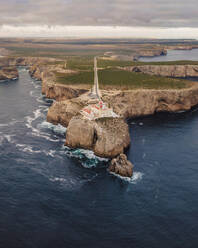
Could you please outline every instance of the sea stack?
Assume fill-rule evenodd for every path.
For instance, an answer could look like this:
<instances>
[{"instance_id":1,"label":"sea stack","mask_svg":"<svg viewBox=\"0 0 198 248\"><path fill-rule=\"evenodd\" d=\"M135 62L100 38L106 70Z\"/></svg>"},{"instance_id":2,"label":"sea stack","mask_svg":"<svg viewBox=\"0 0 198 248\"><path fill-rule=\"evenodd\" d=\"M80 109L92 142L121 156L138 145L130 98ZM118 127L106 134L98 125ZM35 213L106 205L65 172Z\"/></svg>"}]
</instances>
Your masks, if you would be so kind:
<instances>
[{"instance_id":1,"label":"sea stack","mask_svg":"<svg viewBox=\"0 0 198 248\"><path fill-rule=\"evenodd\" d=\"M127 156L124 154L120 154L120 155L113 159L112 159L109 167L109 171L124 177L132 177L133 173L133 167L134 167L132 163L131 162L127 160Z\"/></svg>"}]
</instances>

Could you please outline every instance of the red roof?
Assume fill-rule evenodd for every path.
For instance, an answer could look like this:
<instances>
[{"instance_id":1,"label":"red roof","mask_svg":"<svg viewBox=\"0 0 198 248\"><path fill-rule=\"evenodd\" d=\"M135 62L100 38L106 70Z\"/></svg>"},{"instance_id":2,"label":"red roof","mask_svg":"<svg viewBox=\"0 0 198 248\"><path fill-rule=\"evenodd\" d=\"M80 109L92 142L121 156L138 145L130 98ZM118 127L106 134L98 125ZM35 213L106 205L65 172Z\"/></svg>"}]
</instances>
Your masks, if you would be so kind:
<instances>
[{"instance_id":1,"label":"red roof","mask_svg":"<svg viewBox=\"0 0 198 248\"><path fill-rule=\"evenodd\" d=\"M94 105L95 108L99 110L100 108L96 105Z\"/></svg>"},{"instance_id":2,"label":"red roof","mask_svg":"<svg viewBox=\"0 0 198 248\"><path fill-rule=\"evenodd\" d=\"M89 115L91 112L91 110L87 109L83 109L83 111L87 112Z\"/></svg>"}]
</instances>

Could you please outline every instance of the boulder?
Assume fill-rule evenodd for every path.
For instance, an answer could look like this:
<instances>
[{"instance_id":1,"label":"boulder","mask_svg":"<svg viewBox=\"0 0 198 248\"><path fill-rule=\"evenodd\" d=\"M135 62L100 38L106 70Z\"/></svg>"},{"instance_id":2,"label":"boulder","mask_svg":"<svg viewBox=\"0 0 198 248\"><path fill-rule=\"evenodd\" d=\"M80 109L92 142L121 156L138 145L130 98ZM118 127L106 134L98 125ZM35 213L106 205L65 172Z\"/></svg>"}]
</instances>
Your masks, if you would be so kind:
<instances>
[{"instance_id":1,"label":"boulder","mask_svg":"<svg viewBox=\"0 0 198 248\"><path fill-rule=\"evenodd\" d=\"M119 175L123 177L132 177L133 173L133 165L129 160L128 162L127 158L125 154L120 154L120 155L113 159L112 159L109 167L109 171Z\"/></svg>"}]
</instances>

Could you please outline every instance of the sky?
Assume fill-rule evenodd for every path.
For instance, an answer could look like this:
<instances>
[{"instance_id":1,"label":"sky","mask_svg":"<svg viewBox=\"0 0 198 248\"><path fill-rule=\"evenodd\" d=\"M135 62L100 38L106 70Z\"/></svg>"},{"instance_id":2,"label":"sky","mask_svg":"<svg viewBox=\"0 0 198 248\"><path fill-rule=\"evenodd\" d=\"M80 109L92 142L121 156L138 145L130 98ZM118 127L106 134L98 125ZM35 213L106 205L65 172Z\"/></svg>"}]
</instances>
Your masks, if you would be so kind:
<instances>
[{"instance_id":1,"label":"sky","mask_svg":"<svg viewBox=\"0 0 198 248\"><path fill-rule=\"evenodd\" d=\"M30 36L41 37L107 37L147 38L198 38L198 7L197 9L198 0L109 0L0 0L0 37Z\"/></svg>"}]
</instances>

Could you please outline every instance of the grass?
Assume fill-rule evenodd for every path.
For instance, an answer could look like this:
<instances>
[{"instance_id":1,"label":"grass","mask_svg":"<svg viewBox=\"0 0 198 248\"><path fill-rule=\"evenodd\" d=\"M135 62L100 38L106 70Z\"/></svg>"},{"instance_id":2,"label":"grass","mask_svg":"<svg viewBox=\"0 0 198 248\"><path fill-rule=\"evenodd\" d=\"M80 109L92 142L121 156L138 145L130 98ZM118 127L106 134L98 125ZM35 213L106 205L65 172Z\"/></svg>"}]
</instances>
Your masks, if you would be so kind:
<instances>
[{"instance_id":1,"label":"grass","mask_svg":"<svg viewBox=\"0 0 198 248\"><path fill-rule=\"evenodd\" d=\"M93 61L94 57L92 56L86 56L82 57L67 57L67 69L76 70L83 70L81 71L93 70Z\"/></svg>"},{"instance_id":2,"label":"grass","mask_svg":"<svg viewBox=\"0 0 198 248\"><path fill-rule=\"evenodd\" d=\"M93 46L81 45L77 46L71 45L66 45L62 46L56 45L43 47L39 45L35 45L31 47L25 47L23 45L15 45L13 42L8 48L17 56L50 57L62 59L64 61L48 62L44 63L44 65L64 65L66 59L67 61L67 69L75 70L78 73L72 74L56 73L57 82L63 84L74 84L78 85L83 84L92 85L94 76L93 73L93 58L97 55L103 56L104 51L116 51L116 53L125 51L127 54L131 54L132 50L131 49L127 50L121 46L119 50L113 46L108 48ZM102 69L99 72L100 88L105 89L175 89L179 89L187 87L190 85L187 81L178 79L166 78L157 76L153 76L140 73L130 72L117 69L116 67L136 66L143 65L198 65L198 61L179 61L157 62L143 62L112 60L98 59L98 67Z\"/></svg>"},{"instance_id":3,"label":"grass","mask_svg":"<svg viewBox=\"0 0 198 248\"><path fill-rule=\"evenodd\" d=\"M148 65L198 65L198 61L177 61L159 62L142 62L136 61L138 62L132 61L128 61L112 60L98 59L98 67L103 69L119 67L135 66ZM67 58L67 68L73 70L78 70L82 71L87 70L93 70L93 56L88 56L90 57L71 57Z\"/></svg>"},{"instance_id":4,"label":"grass","mask_svg":"<svg viewBox=\"0 0 198 248\"><path fill-rule=\"evenodd\" d=\"M55 44L50 46L46 45L45 47L37 44L29 43L20 44L16 42L16 43L5 44L1 44L1 47L4 47L10 50L15 56L19 56L46 57L59 58L64 59L68 58L68 69L81 70L91 70L93 66L93 57L98 55L99 56L103 56L104 52L111 50L117 54L123 54L132 55L132 49L127 50L127 47L117 47L115 50L115 46L103 48L92 45L88 46L82 45L77 46L73 44L74 45L64 45L60 46L59 44ZM198 65L198 61L189 61L185 60L181 61L154 62L143 62L111 60L98 59L98 66L102 68L114 67L121 66L121 67L126 66L149 65ZM153 46L150 47L154 50ZM140 49L143 50L143 47ZM147 47L148 50L148 44Z\"/></svg>"},{"instance_id":5,"label":"grass","mask_svg":"<svg viewBox=\"0 0 198 248\"><path fill-rule=\"evenodd\" d=\"M168 78L157 76L148 75L140 73L130 72L117 69L105 69L99 71L99 80L101 89L123 89L127 90L134 89L180 89L189 87L188 81L184 80ZM76 74L72 74L56 73L57 82L62 84L75 85L92 85L93 83L94 74L93 71L87 71L83 72L80 72Z\"/></svg>"},{"instance_id":6,"label":"grass","mask_svg":"<svg viewBox=\"0 0 198 248\"><path fill-rule=\"evenodd\" d=\"M35 45L31 47L29 46L24 46L23 44L19 45L16 46L15 44L11 45L6 45L2 44L1 47L3 47L11 51L13 55L17 56L21 56L28 57L28 56L35 57L47 57L60 58L64 58L67 56L79 56L86 57L87 55L90 56L102 55L108 50L106 49L100 49L92 46L90 47L81 46L79 47L66 45L62 46L63 47L54 45L53 47L49 46L43 47L33 44Z\"/></svg>"}]
</instances>

